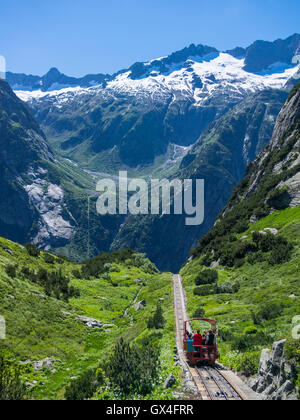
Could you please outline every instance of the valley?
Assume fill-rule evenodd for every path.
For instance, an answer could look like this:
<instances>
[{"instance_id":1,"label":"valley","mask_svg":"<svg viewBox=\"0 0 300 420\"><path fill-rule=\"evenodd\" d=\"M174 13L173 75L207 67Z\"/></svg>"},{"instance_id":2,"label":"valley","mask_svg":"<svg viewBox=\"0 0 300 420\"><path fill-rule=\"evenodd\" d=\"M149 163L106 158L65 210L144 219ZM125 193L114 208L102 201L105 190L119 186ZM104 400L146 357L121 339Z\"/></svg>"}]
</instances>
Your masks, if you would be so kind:
<instances>
[{"instance_id":1,"label":"valley","mask_svg":"<svg viewBox=\"0 0 300 420\"><path fill-rule=\"evenodd\" d=\"M81 79L69 78L53 68L45 77L19 75L8 72L7 79L17 96L28 105L44 133L55 161L50 167L62 184L64 206L61 227L51 234L48 224L32 216L35 229L26 228L25 239L79 261L103 251L131 248L147 254L161 270L178 271L201 236L207 233L229 198L234 187L243 177L247 166L261 151L270 139L278 113L299 75L298 63L295 59L300 37L296 34L286 39L265 44L255 43L247 49L221 52L212 47L192 45L161 59L136 64L113 75L88 76ZM184 217L174 216L98 217L95 211L96 198L95 185L100 178L108 176L114 178L120 170L126 170L131 178L141 177L149 181L154 178L180 179L203 178L206 184L206 217L203 225L192 228L185 226ZM20 237L8 231L8 238L15 240ZM89 234L87 237L86 216L89 212ZM254 70L254 56L259 70ZM33 206L39 211L39 204L34 201ZM167 255L161 249L169 249ZM181 240L183 231L186 240Z\"/></svg>"},{"instance_id":2,"label":"valley","mask_svg":"<svg viewBox=\"0 0 300 420\"><path fill-rule=\"evenodd\" d=\"M300 375L299 340L294 334L300 309L300 176L300 79L299 66L300 36L296 35L272 42L258 41L246 48L220 51L212 47L193 44L168 56L134 65L113 75L104 74L70 77L53 68L42 77L8 72L6 81L0 80L0 327L5 322L5 337L0 341L0 399L67 400L152 400L201 399L195 378L189 377L182 361L178 335L182 334L182 321L188 317L217 319L219 326L220 363L233 371L260 400L294 400L299 398ZM188 226L183 214L98 214L96 204L100 194L96 187L99 180L108 178L117 182L119 171L127 171L129 180L141 177L149 186L153 179L205 180L205 220L200 226ZM220 399L229 399L221 392Z\"/></svg>"}]
</instances>

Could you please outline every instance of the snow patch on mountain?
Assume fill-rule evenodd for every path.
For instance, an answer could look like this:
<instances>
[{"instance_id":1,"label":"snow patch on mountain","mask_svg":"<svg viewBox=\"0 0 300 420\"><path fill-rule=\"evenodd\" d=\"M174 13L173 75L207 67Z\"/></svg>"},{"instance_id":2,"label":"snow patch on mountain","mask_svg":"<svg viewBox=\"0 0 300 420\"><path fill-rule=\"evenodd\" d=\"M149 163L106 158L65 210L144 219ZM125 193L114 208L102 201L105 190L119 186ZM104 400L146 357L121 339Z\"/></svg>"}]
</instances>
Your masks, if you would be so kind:
<instances>
[{"instance_id":1,"label":"snow patch on mountain","mask_svg":"<svg viewBox=\"0 0 300 420\"><path fill-rule=\"evenodd\" d=\"M88 88L74 87L44 92L40 90L31 92L21 91L16 90L16 94L25 102L33 102L47 99L53 102L53 105L58 107L83 95L90 96L98 95L109 96L134 96L138 102L144 103L145 99L157 102L164 102L172 96L174 101L182 99L191 101L194 106L203 106L212 96L220 94L230 94L241 98L250 93L259 91L268 88L283 88L289 79L296 76L300 66L291 67L281 63L276 63L263 74L257 74L246 72L243 68L245 63L245 59L238 59L227 53L217 53L209 57L189 59L184 62L172 64L167 73L161 74L150 66L151 72L145 76L135 79L131 79L131 71L123 72L107 83L105 87L101 85Z\"/></svg>"}]
</instances>

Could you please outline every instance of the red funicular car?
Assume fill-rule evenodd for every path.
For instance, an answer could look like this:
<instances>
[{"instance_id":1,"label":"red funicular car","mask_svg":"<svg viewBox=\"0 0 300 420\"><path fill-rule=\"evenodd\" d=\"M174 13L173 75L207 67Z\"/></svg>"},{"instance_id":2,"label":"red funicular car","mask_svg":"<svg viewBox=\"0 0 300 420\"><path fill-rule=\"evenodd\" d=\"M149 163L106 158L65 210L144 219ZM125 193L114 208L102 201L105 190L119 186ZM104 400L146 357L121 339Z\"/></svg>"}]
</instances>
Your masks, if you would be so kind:
<instances>
[{"instance_id":1,"label":"red funicular car","mask_svg":"<svg viewBox=\"0 0 300 420\"><path fill-rule=\"evenodd\" d=\"M184 339L183 337L184 350L187 358L192 365L196 365L201 363L205 363L209 365L215 365L216 360L220 357L218 350L218 324L216 320L214 320L203 318L197 318L184 322ZM198 322L204 323L210 325L209 329L214 335L213 345L205 345L205 342L201 345L191 338L188 337L188 334L194 336L193 324L197 324L195 323Z\"/></svg>"}]
</instances>

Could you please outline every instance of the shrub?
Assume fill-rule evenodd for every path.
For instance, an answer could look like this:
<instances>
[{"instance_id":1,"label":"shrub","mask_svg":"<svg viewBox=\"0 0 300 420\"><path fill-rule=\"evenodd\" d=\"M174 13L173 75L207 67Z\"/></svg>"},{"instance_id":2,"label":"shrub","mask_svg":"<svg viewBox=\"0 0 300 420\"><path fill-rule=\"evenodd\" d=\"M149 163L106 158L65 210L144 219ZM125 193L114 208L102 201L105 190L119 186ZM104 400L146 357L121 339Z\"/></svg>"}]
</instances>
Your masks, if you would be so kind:
<instances>
[{"instance_id":1,"label":"shrub","mask_svg":"<svg viewBox=\"0 0 300 420\"><path fill-rule=\"evenodd\" d=\"M66 400L86 400L92 397L96 391L98 387L103 384L104 380L103 376L97 374L96 370L90 369L82 374L80 377L72 381L70 385L66 389L65 396Z\"/></svg>"},{"instance_id":2,"label":"shrub","mask_svg":"<svg viewBox=\"0 0 300 420\"><path fill-rule=\"evenodd\" d=\"M257 373L258 372L259 364L259 354L257 353L247 353L242 356L242 358L240 364L240 370L248 377L253 375Z\"/></svg>"},{"instance_id":3,"label":"shrub","mask_svg":"<svg viewBox=\"0 0 300 420\"><path fill-rule=\"evenodd\" d=\"M3 401L11 400L13 401L20 400L24 400L26 397L26 387L22 382L20 378L20 373L19 368L13 365L6 360L0 354L0 400Z\"/></svg>"},{"instance_id":4,"label":"shrub","mask_svg":"<svg viewBox=\"0 0 300 420\"><path fill-rule=\"evenodd\" d=\"M263 320L267 320L265 321L271 320L278 317L282 312L283 308L281 304L270 302L272 303L268 303L264 304L258 312L257 314L257 318Z\"/></svg>"},{"instance_id":5,"label":"shrub","mask_svg":"<svg viewBox=\"0 0 300 420\"><path fill-rule=\"evenodd\" d=\"M218 286L218 293L223 294L230 294L234 293L233 284L231 282L227 281L225 282L224 282L219 285Z\"/></svg>"},{"instance_id":6,"label":"shrub","mask_svg":"<svg viewBox=\"0 0 300 420\"><path fill-rule=\"evenodd\" d=\"M197 277L195 280L195 284L198 286L203 285L216 283L218 280L218 271L216 270L206 269L208 270L203 270Z\"/></svg>"},{"instance_id":7,"label":"shrub","mask_svg":"<svg viewBox=\"0 0 300 420\"><path fill-rule=\"evenodd\" d=\"M36 275L36 278L39 283L43 285L46 285L48 278L48 274L47 270L43 268L39 268L39 269Z\"/></svg>"},{"instance_id":8,"label":"shrub","mask_svg":"<svg viewBox=\"0 0 300 420\"><path fill-rule=\"evenodd\" d=\"M235 268L239 268L243 266L244 265L246 261L245 258L239 258L241 259L236 259L234 264Z\"/></svg>"},{"instance_id":9,"label":"shrub","mask_svg":"<svg viewBox=\"0 0 300 420\"><path fill-rule=\"evenodd\" d=\"M193 314L193 318L204 318L206 317L205 310L201 307L200 307L196 309Z\"/></svg>"},{"instance_id":10,"label":"shrub","mask_svg":"<svg viewBox=\"0 0 300 420\"><path fill-rule=\"evenodd\" d=\"M258 332L257 328L253 326L248 326L250 327L246 327L244 330L244 334L248 335L252 335L257 333Z\"/></svg>"},{"instance_id":11,"label":"shrub","mask_svg":"<svg viewBox=\"0 0 300 420\"><path fill-rule=\"evenodd\" d=\"M257 232L253 232L252 237L257 246L262 252L266 252L270 251L273 247L275 242L275 235L269 232L266 234L261 233Z\"/></svg>"},{"instance_id":12,"label":"shrub","mask_svg":"<svg viewBox=\"0 0 300 420\"><path fill-rule=\"evenodd\" d=\"M257 346L259 347L263 345L269 345L274 340L269 335L262 331L260 331L255 334L246 334L235 336L232 341L232 349L237 350L243 352L249 351L256 348Z\"/></svg>"},{"instance_id":13,"label":"shrub","mask_svg":"<svg viewBox=\"0 0 300 420\"><path fill-rule=\"evenodd\" d=\"M268 262L272 265L281 264L287 261L291 258L291 253L294 247L286 239L280 236L276 236L269 232L265 234L254 232L252 236L254 241L261 252L271 252L268 258ZM251 257L249 261L250 263L254 263L257 261L255 257ZM262 260L262 255L260 252L259 256Z\"/></svg>"},{"instance_id":14,"label":"shrub","mask_svg":"<svg viewBox=\"0 0 300 420\"><path fill-rule=\"evenodd\" d=\"M30 243L27 243L25 246L26 249L29 255L33 257L39 257L40 253L41 252L39 248L38 248L34 245Z\"/></svg>"},{"instance_id":15,"label":"shrub","mask_svg":"<svg viewBox=\"0 0 300 420\"><path fill-rule=\"evenodd\" d=\"M232 344L232 349L244 352L251 350L254 346L255 345L255 341L252 339L254 338L249 335L240 335L242 336L238 336L234 337Z\"/></svg>"},{"instance_id":16,"label":"shrub","mask_svg":"<svg viewBox=\"0 0 300 420\"><path fill-rule=\"evenodd\" d=\"M233 283L232 286L233 293L238 293L238 292L240 289L240 283L241 282L237 281Z\"/></svg>"},{"instance_id":17,"label":"shrub","mask_svg":"<svg viewBox=\"0 0 300 420\"><path fill-rule=\"evenodd\" d=\"M165 325L165 321L162 308L160 304L158 304L157 307L156 311L153 317L150 317L148 321L148 327L149 329L156 328L157 330L159 329L163 329Z\"/></svg>"},{"instance_id":18,"label":"shrub","mask_svg":"<svg viewBox=\"0 0 300 420\"><path fill-rule=\"evenodd\" d=\"M289 338L286 343L285 346L285 354L289 361L290 361L297 364L299 367L300 365L300 345L299 340L294 340L296 339Z\"/></svg>"},{"instance_id":19,"label":"shrub","mask_svg":"<svg viewBox=\"0 0 300 420\"><path fill-rule=\"evenodd\" d=\"M235 265L242 266L245 262L245 257L249 252L254 251L256 247L254 243L249 241L237 241L232 244L228 244L226 247L222 249L221 254L221 264L231 267Z\"/></svg>"},{"instance_id":20,"label":"shrub","mask_svg":"<svg viewBox=\"0 0 300 420\"><path fill-rule=\"evenodd\" d=\"M82 272L81 274L80 270L73 270L72 273L73 277L75 277L77 279L82 279Z\"/></svg>"},{"instance_id":21,"label":"shrub","mask_svg":"<svg viewBox=\"0 0 300 420\"><path fill-rule=\"evenodd\" d=\"M233 337L233 333L232 333L231 329L221 328L219 331L219 338L224 342L228 342L232 341Z\"/></svg>"},{"instance_id":22,"label":"shrub","mask_svg":"<svg viewBox=\"0 0 300 420\"><path fill-rule=\"evenodd\" d=\"M92 259L88 260L83 263L82 270L83 276L87 278L91 276L98 277L107 272L105 266L106 264L121 263L126 263L127 260L130 260L132 264L132 256L136 253L132 250L128 249L126 250L122 250L111 253L101 253L96 257Z\"/></svg>"},{"instance_id":23,"label":"shrub","mask_svg":"<svg viewBox=\"0 0 300 420\"><path fill-rule=\"evenodd\" d=\"M55 263L55 259L52 255L48 253L44 253L44 261L48 264L53 264Z\"/></svg>"},{"instance_id":24,"label":"shrub","mask_svg":"<svg viewBox=\"0 0 300 420\"><path fill-rule=\"evenodd\" d=\"M283 209L287 207L288 207L288 200L285 200L285 197L288 197L288 187L284 187L282 188L276 188L275 190L271 191L267 200L267 202L270 206L275 208L278 209Z\"/></svg>"},{"instance_id":25,"label":"shrub","mask_svg":"<svg viewBox=\"0 0 300 420\"><path fill-rule=\"evenodd\" d=\"M233 267L235 263L235 259L233 255L232 249L230 248L225 248L223 252L222 253L220 262L221 264L222 265L230 267Z\"/></svg>"},{"instance_id":26,"label":"shrub","mask_svg":"<svg viewBox=\"0 0 300 420\"><path fill-rule=\"evenodd\" d=\"M251 311L251 317L254 324L255 325L260 325L262 321L262 320L258 315L257 313L252 310Z\"/></svg>"},{"instance_id":27,"label":"shrub","mask_svg":"<svg viewBox=\"0 0 300 420\"><path fill-rule=\"evenodd\" d=\"M62 269L60 268L56 271L48 271L44 268L40 268L36 274L34 272L28 271L23 267L22 272L26 271L25 272L27 278L43 287L47 296L53 296L57 299L62 299L67 302L69 298L74 297L79 297L80 293L79 289L75 289L74 287L69 285L70 282L68 278L62 273Z\"/></svg>"},{"instance_id":28,"label":"shrub","mask_svg":"<svg viewBox=\"0 0 300 420\"><path fill-rule=\"evenodd\" d=\"M25 277L28 278L29 275L30 277L31 272L32 272L28 266L22 266L20 270L20 274Z\"/></svg>"},{"instance_id":29,"label":"shrub","mask_svg":"<svg viewBox=\"0 0 300 420\"><path fill-rule=\"evenodd\" d=\"M112 265L110 269L110 272L119 273L121 270L118 266L114 265Z\"/></svg>"},{"instance_id":30,"label":"shrub","mask_svg":"<svg viewBox=\"0 0 300 420\"><path fill-rule=\"evenodd\" d=\"M252 253L249 255L247 260L249 264L253 265L257 263L259 263L265 261L265 258L262 252L260 251L256 252L258 253Z\"/></svg>"},{"instance_id":31,"label":"shrub","mask_svg":"<svg viewBox=\"0 0 300 420\"><path fill-rule=\"evenodd\" d=\"M139 268L146 273L152 274L154 273L158 273L158 269L156 267L152 262L148 260Z\"/></svg>"},{"instance_id":32,"label":"shrub","mask_svg":"<svg viewBox=\"0 0 300 420\"><path fill-rule=\"evenodd\" d=\"M105 367L105 372L108 378L113 391L123 397L133 396L138 394L144 396L150 393L154 388L159 376L160 363L159 362L159 352L157 348L152 346L144 347L140 347L136 344L131 345L122 339L115 345L115 346L109 359Z\"/></svg>"},{"instance_id":33,"label":"shrub","mask_svg":"<svg viewBox=\"0 0 300 420\"><path fill-rule=\"evenodd\" d=\"M244 232L248 229L249 225L247 221L241 220L233 227L233 232L239 234Z\"/></svg>"},{"instance_id":34,"label":"shrub","mask_svg":"<svg viewBox=\"0 0 300 420\"><path fill-rule=\"evenodd\" d=\"M134 265L139 268L143 271L151 274L152 273L156 273L159 271L158 270L154 264L146 257L146 254L140 254L138 253L133 255L133 265Z\"/></svg>"},{"instance_id":35,"label":"shrub","mask_svg":"<svg viewBox=\"0 0 300 420\"><path fill-rule=\"evenodd\" d=\"M193 293L197 296L207 296L212 295L217 293L217 285L203 285L194 289Z\"/></svg>"},{"instance_id":36,"label":"shrub","mask_svg":"<svg viewBox=\"0 0 300 420\"><path fill-rule=\"evenodd\" d=\"M292 245L287 243L287 241L283 240L285 241L279 242L275 245L269 257L268 262L272 265L281 264L290 260L293 247Z\"/></svg>"},{"instance_id":37,"label":"shrub","mask_svg":"<svg viewBox=\"0 0 300 420\"><path fill-rule=\"evenodd\" d=\"M107 264L104 264L104 267L105 271L110 272L110 270L112 266L113 265L109 263L105 263Z\"/></svg>"},{"instance_id":38,"label":"shrub","mask_svg":"<svg viewBox=\"0 0 300 420\"><path fill-rule=\"evenodd\" d=\"M5 271L8 276L12 278L15 278L16 276L16 266L11 264L9 264L5 266Z\"/></svg>"}]
</instances>

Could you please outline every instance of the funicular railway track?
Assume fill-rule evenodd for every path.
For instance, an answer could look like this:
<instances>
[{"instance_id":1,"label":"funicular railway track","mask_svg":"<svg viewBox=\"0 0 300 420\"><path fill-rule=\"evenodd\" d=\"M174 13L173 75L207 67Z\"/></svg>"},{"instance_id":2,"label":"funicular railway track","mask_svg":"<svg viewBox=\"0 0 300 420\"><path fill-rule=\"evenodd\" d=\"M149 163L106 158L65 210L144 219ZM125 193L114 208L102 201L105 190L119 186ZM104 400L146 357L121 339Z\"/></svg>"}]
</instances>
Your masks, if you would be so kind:
<instances>
[{"instance_id":1,"label":"funicular railway track","mask_svg":"<svg viewBox=\"0 0 300 420\"><path fill-rule=\"evenodd\" d=\"M243 399L233 386L227 381L216 367L206 366L199 368L198 366L196 369L200 377L211 400L243 400Z\"/></svg>"},{"instance_id":2,"label":"funicular railway track","mask_svg":"<svg viewBox=\"0 0 300 420\"><path fill-rule=\"evenodd\" d=\"M244 397L224 375L221 370L216 367L208 366L191 366L186 359L183 347L184 326L184 322L189 319L186 308L184 292L182 287L181 276L176 274L173 278L174 304L175 317L176 321L176 339L180 360L185 364L191 375L197 387L201 400L244 400Z\"/></svg>"}]
</instances>

